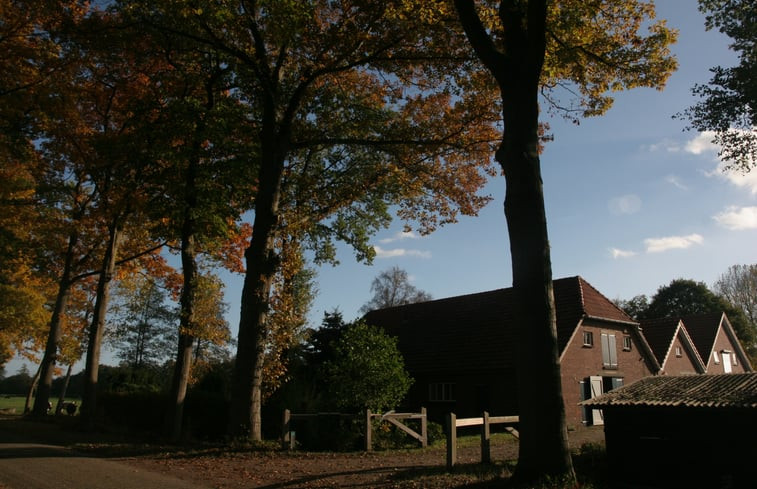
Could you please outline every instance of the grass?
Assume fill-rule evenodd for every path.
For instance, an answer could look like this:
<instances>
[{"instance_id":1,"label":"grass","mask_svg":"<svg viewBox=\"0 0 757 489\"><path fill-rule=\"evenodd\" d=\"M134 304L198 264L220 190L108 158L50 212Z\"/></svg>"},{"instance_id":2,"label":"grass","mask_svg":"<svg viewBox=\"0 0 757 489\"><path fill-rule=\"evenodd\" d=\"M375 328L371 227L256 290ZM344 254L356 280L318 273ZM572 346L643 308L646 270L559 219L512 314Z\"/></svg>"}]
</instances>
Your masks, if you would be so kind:
<instances>
[{"instance_id":1,"label":"grass","mask_svg":"<svg viewBox=\"0 0 757 489\"><path fill-rule=\"evenodd\" d=\"M22 415L24 410L26 398L22 396L18 396L0 395L0 411L8 409L15 409L15 415ZM80 399L72 398L66 398L65 402L75 402L78 407L81 403ZM54 409L57 403L57 398L55 399L50 399L52 404ZM32 407L34 401L32 399Z\"/></svg>"}]
</instances>

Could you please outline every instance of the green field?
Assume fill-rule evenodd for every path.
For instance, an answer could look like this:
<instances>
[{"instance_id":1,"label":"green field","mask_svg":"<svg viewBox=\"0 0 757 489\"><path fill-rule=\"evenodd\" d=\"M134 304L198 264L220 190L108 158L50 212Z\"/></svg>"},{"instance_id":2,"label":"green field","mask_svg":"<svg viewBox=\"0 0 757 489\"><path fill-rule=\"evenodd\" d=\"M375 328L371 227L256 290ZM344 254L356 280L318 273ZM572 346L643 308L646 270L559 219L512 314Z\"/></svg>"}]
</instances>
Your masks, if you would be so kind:
<instances>
[{"instance_id":1,"label":"green field","mask_svg":"<svg viewBox=\"0 0 757 489\"><path fill-rule=\"evenodd\" d=\"M21 396L10 396L2 395L0 398L0 411L8 409L16 409L14 414L19 415L23 414L25 402L25 397ZM72 398L67 398L66 402L75 402L79 406L82 402L78 399ZM51 400L54 409L57 403L57 399ZM78 414L78 406L77 410L76 414ZM33 407L33 400L32 405Z\"/></svg>"}]
</instances>

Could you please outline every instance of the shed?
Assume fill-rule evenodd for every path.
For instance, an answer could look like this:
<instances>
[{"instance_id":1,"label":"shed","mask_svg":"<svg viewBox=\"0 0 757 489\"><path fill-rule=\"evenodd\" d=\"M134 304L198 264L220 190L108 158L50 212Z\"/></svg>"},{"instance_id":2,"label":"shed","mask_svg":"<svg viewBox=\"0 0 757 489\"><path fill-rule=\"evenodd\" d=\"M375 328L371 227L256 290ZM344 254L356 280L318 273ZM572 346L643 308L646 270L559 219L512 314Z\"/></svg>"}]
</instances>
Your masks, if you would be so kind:
<instances>
[{"instance_id":1,"label":"shed","mask_svg":"<svg viewBox=\"0 0 757 489\"><path fill-rule=\"evenodd\" d=\"M757 372L736 374L667 376L648 377L609 392L599 397L582 402L585 407L604 410L605 438L610 470L618 482L630 487L691 488L757 488L757 482L752 465L757 459L757 446L754 442L757 431Z\"/></svg>"}]
</instances>

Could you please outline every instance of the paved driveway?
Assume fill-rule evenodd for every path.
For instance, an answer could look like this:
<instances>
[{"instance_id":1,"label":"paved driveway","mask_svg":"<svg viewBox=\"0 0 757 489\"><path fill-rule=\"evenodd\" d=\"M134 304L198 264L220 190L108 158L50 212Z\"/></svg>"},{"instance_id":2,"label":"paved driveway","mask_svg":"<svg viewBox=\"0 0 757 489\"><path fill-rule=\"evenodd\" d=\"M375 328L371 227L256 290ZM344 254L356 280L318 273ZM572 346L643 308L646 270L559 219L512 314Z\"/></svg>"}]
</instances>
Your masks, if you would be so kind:
<instances>
[{"instance_id":1,"label":"paved driveway","mask_svg":"<svg viewBox=\"0 0 757 489\"><path fill-rule=\"evenodd\" d=\"M5 443L0 438L0 489L211 489L179 479L146 471L114 461L83 456L71 450L57 446L40 444L11 442Z\"/></svg>"}]
</instances>

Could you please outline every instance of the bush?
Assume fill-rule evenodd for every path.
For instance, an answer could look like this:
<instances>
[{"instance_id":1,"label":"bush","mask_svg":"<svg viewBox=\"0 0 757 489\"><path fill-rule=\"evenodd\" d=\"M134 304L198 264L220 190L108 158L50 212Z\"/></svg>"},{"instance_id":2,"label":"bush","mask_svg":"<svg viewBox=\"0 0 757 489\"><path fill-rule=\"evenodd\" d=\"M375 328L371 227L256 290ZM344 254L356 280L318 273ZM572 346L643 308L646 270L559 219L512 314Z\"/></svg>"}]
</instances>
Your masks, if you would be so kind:
<instances>
[{"instance_id":1,"label":"bush","mask_svg":"<svg viewBox=\"0 0 757 489\"><path fill-rule=\"evenodd\" d=\"M290 424L290 431L294 431L297 448L312 451L354 451L362 448L364 441L364 422L360 416L351 417L324 414L310 418L292 420Z\"/></svg>"},{"instance_id":2,"label":"bush","mask_svg":"<svg viewBox=\"0 0 757 489\"><path fill-rule=\"evenodd\" d=\"M358 322L348 328L336 342L333 348L334 352L333 357L325 366L329 398L337 409L354 412L369 409L375 412L383 412L396 406L404 397L413 381L405 370L404 361L397 347L397 339L389 336L381 329Z\"/></svg>"}]
</instances>

